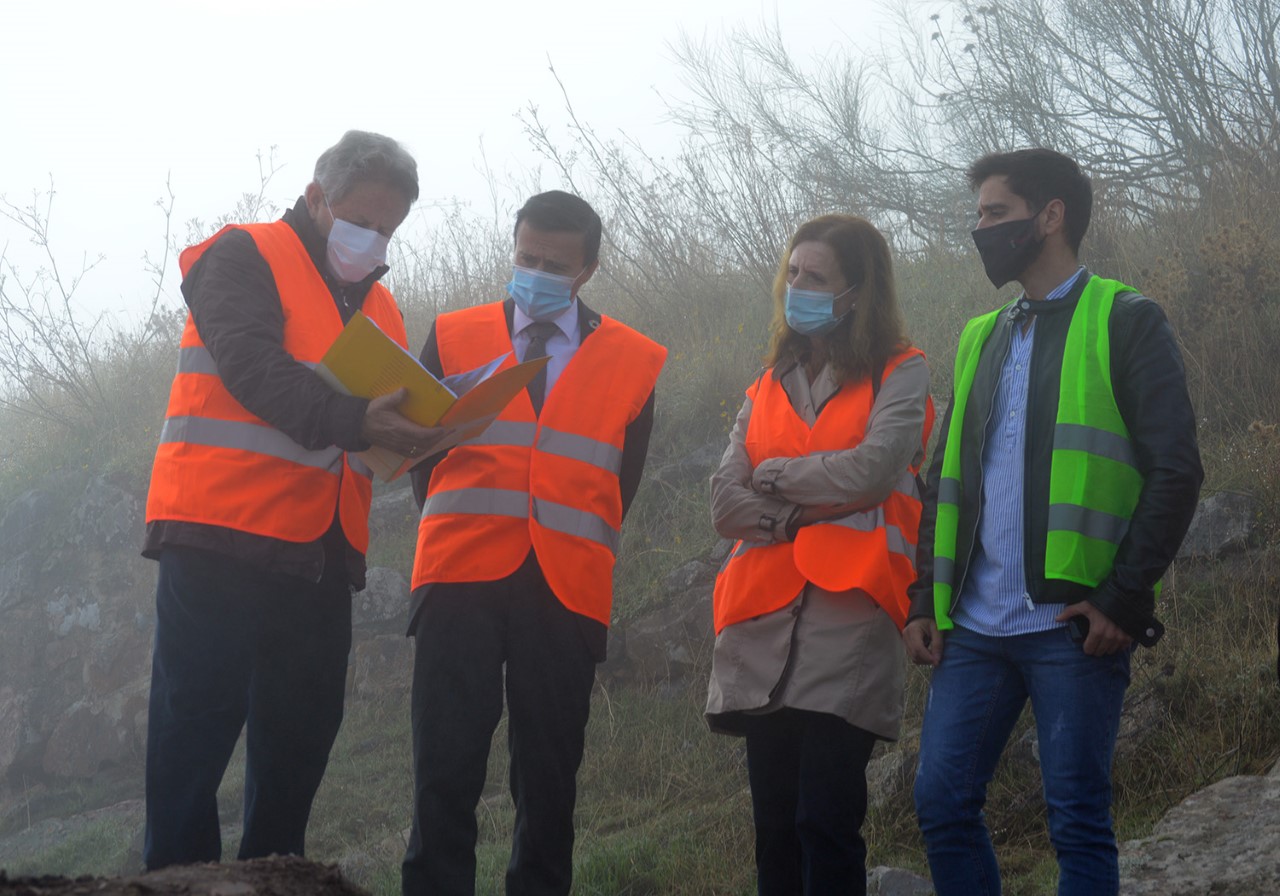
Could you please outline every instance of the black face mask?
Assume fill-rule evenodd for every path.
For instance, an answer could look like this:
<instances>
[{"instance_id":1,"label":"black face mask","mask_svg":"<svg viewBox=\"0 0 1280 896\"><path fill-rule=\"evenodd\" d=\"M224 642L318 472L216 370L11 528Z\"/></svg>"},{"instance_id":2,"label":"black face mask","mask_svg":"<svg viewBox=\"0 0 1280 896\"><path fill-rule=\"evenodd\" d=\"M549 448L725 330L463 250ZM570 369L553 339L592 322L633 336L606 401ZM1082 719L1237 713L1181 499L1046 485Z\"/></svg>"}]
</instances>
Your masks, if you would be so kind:
<instances>
[{"instance_id":1,"label":"black face mask","mask_svg":"<svg viewBox=\"0 0 1280 896\"><path fill-rule=\"evenodd\" d=\"M1038 257L1044 245L1044 240L1036 236L1035 223L1039 211L1027 218L1009 221L989 227L973 230L971 234L989 279L998 288L1019 277Z\"/></svg>"}]
</instances>

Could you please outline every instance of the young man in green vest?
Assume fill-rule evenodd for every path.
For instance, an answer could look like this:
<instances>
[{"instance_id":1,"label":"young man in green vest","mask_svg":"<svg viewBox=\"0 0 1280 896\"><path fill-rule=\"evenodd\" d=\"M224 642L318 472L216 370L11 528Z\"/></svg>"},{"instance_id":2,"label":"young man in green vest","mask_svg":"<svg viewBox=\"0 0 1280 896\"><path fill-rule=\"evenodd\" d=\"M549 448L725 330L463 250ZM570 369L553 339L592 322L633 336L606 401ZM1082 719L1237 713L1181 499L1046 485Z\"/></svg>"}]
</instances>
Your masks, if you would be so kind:
<instances>
[{"instance_id":1,"label":"young man in green vest","mask_svg":"<svg viewBox=\"0 0 1280 896\"><path fill-rule=\"evenodd\" d=\"M938 896L1000 894L999 871L981 810L996 763L1028 698L1035 714L1050 834L1059 861L1059 896L1104 896L1118 892L1118 856L1110 819L1112 757L1134 642L1152 646L1164 631L1153 613L1160 579L1174 557L1191 520L1203 476L1181 358L1169 324L1158 305L1124 284L1091 275L1077 260L1093 202L1090 182L1073 160L1048 149L1030 149L982 157L967 172L978 197L978 227L972 234L989 278L997 288L1016 279L1024 290L1013 303L967 323L957 353L952 397L928 478L911 609L904 637L912 661L934 667L922 732L914 799Z\"/></svg>"}]
</instances>

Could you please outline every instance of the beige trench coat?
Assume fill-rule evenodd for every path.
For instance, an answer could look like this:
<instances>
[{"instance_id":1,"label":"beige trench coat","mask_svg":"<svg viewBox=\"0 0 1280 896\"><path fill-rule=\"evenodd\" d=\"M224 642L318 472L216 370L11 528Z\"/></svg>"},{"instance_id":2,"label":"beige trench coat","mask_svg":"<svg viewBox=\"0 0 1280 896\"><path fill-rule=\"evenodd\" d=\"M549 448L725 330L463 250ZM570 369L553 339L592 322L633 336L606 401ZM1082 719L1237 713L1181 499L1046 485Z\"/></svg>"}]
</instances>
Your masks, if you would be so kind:
<instances>
[{"instance_id":1,"label":"beige trench coat","mask_svg":"<svg viewBox=\"0 0 1280 896\"><path fill-rule=\"evenodd\" d=\"M706 709L707 720L713 731L740 735L743 717L787 707L830 713L883 739L897 739L901 725L906 661L899 631L887 614L866 594L857 590L836 594L810 584L778 611L726 627L716 639ZM797 505L876 503L889 495L905 467L922 459L921 436L930 375L924 358L917 356L904 361L883 381L862 442L853 449L812 457L769 459L753 468L744 444L752 408L748 398L738 415L719 468L711 480L711 507L715 527L722 536L765 544L786 540L785 523ZM838 388L828 366L810 384L801 365L783 372L781 382L797 413L812 426L817 410ZM771 480L774 494L761 494L752 484Z\"/></svg>"}]
</instances>

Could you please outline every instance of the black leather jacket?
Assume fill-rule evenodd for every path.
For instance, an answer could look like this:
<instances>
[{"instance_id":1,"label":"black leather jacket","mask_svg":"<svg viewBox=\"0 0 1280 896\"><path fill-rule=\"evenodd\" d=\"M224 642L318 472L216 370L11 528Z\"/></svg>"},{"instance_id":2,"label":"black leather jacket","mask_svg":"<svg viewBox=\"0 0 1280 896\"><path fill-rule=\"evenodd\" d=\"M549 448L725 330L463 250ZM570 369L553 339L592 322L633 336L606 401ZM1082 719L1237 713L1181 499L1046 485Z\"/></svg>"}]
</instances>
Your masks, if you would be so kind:
<instances>
[{"instance_id":1,"label":"black leather jacket","mask_svg":"<svg viewBox=\"0 0 1280 896\"><path fill-rule=\"evenodd\" d=\"M1129 432L1144 483L1139 500L1109 576L1095 588L1044 576L1050 465L1064 345L1072 313L1089 278L1086 271L1067 297L1036 305L1028 402L1024 487L1024 537L1027 592L1035 603L1071 603L1088 600L1140 643L1155 640L1147 634L1154 618L1154 587L1176 555L1194 513L1203 476L1196 438L1194 412L1187 392L1184 367L1172 330L1160 306L1138 293L1117 294L1109 322L1112 384L1117 404ZM1002 316L982 349L963 425L962 489L955 562L956 601L964 598L964 584L976 537L981 497L981 457L994 395L1015 322L1011 314ZM918 580L910 587L910 619L933 615L933 551L938 489L951 414L950 406L941 425L926 484L917 555Z\"/></svg>"}]
</instances>

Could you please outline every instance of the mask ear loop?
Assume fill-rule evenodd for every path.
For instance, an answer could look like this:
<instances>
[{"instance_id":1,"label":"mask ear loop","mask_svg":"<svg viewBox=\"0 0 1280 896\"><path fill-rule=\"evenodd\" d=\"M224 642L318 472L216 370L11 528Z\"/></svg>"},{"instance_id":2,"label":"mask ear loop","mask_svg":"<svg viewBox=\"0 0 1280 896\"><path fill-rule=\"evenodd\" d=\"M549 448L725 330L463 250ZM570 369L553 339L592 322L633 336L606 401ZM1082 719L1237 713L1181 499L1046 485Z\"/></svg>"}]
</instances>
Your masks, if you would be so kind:
<instances>
[{"instance_id":1,"label":"mask ear loop","mask_svg":"<svg viewBox=\"0 0 1280 896\"><path fill-rule=\"evenodd\" d=\"M1042 242L1045 239L1044 235L1035 233L1035 225L1038 221L1041 214L1045 211L1052 200L1047 200L1038 211L1031 215L1031 220L1033 223L1033 236L1038 240Z\"/></svg>"},{"instance_id":2,"label":"mask ear loop","mask_svg":"<svg viewBox=\"0 0 1280 896\"><path fill-rule=\"evenodd\" d=\"M837 320L834 329L839 327L845 320L851 316L856 308L857 304L856 299L846 311ZM850 286L838 295L833 297L833 307L835 301L847 294L858 288L858 283Z\"/></svg>"}]
</instances>

